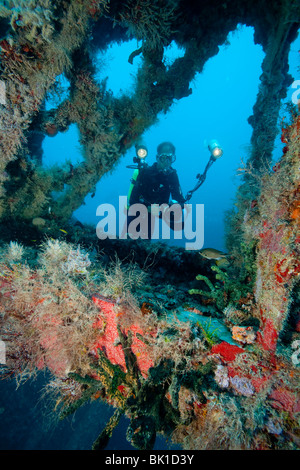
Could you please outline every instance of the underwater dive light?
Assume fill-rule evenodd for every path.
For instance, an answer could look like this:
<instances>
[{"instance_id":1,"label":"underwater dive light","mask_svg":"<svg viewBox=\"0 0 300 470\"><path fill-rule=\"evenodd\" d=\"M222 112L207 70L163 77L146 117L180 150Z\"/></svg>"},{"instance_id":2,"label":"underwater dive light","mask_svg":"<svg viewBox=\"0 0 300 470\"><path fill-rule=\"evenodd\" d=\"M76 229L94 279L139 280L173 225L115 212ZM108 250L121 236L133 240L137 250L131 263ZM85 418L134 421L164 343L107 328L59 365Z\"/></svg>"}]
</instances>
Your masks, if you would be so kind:
<instances>
[{"instance_id":1,"label":"underwater dive light","mask_svg":"<svg viewBox=\"0 0 300 470\"><path fill-rule=\"evenodd\" d=\"M135 165L129 165L125 167L129 168L133 168L133 169L146 167L147 165L145 162L146 158L148 154L148 150L146 146L142 144L136 144L135 146L136 156L133 157L133 163L134 161Z\"/></svg>"},{"instance_id":2,"label":"underwater dive light","mask_svg":"<svg viewBox=\"0 0 300 470\"><path fill-rule=\"evenodd\" d=\"M135 165L127 165L126 168L129 168L134 169L133 175L131 179L131 182L128 193L128 201L130 201L131 194L135 183L139 174L139 171L148 166L145 162L145 160L148 154L148 150L146 146L142 144L136 144L135 147L136 152L136 156L133 159L133 163L134 161ZM127 205L127 209L129 209L129 205Z\"/></svg>"},{"instance_id":3,"label":"underwater dive light","mask_svg":"<svg viewBox=\"0 0 300 470\"><path fill-rule=\"evenodd\" d=\"M210 152L213 159L217 159L221 157L223 154L223 150L219 144L216 140L211 140L208 145L208 148Z\"/></svg>"},{"instance_id":4,"label":"underwater dive light","mask_svg":"<svg viewBox=\"0 0 300 470\"><path fill-rule=\"evenodd\" d=\"M141 160L145 159L147 157L148 151L146 147L147 146L141 145L136 145L136 156Z\"/></svg>"},{"instance_id":5,"label":"underwater dive light","mask_svg":"<svg viewBox=\"0 0 300 470\"><path fill-rule=\"evenodd\" d=\"M203 173L204 174L199 174L195 177L198 179L198 182L194 188L188 192L185 198L185 202L190 200L193 194L204 182L206 178L206 175L208 170L215 161L223 155L223 150L219 144L216 140L211 140L208 144L208 148L211 154L210 158L207 164Z\"/></svg>"}]
</instances>

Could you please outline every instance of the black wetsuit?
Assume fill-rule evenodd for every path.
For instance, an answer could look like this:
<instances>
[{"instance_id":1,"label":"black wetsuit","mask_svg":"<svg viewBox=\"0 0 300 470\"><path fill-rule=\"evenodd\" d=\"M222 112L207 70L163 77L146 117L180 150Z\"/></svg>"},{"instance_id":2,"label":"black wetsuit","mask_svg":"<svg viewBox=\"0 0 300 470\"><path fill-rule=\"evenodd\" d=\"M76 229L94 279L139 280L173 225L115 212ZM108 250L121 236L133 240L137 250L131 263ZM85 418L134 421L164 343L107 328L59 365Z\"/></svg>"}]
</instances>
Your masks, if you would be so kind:
<instances>
[{"instance_id":1,"label":"black wetsuit","mask_svg":"<svg viewBox=\"0 0 300 470\"><path fill-rule=\"evenodd\" d=\"M171 196L173 200L180 204L184 204L184 197L181 190L176 169L171 168L164 171L159 170L156 162L151 166L140 169L139 174L133 188L130 198L129 204L141 203L149 206L152 204L168 204Z\"/></svg>"},{"instance_id":2,"label":"black wetsuit","mask_svg":"<svg viewBox=\"0 0 300 470\"><path fill-rule=\"evenodd\" d=\"M155 218L150 212L150 208L151 204L170 204L170 195L174 201L182 206L185 201L180 186L177 171L172 168L165 170L159 170L156 162L151 167L147 166L139 170L139 173L131 193L129 201L129 205L140 204L147 206L148 210L148 231L147 238L151 239L151 227L153 227L153 220ZM174 231L174 221L173 212L170 215L170 228ZM135 217L133 216L128 216L128 226Z\"/></svg>"}]
</instances>

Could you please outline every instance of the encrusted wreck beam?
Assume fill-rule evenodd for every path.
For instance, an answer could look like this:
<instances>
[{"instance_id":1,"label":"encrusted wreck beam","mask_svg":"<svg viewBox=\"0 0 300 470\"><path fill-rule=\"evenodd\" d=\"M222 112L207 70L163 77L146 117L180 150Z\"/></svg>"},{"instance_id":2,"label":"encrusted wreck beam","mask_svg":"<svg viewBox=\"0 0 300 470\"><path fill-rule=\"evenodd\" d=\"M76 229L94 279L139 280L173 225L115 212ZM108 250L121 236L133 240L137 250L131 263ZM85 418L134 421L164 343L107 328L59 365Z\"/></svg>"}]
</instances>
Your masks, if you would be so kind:
<instances>
[{"instance_id":1,"label":"encrusted wreck beam","mask_svg":"<svg viewBox=\"0 0 300 470\"><path fill-rule=\"evenodd\" d=\"M262 43L266 51L261 89L255 111L252 158L259 167L262 153L256 148L262 137L269 132L268 153L272 148L274 124L286 82L285 68L289 44L296 32L297 7L286 0L278 1L270 6L265 0L250 5L246 0L222 1L204 1L198 4L192 1L132 0L123 1L93 0L57 0L51 3L47 0L4 0L0 10L0 17L6 21L5 38L0 43L2 51L1 78L6 84L7 105L3 109L0 118L0 148L1 152L0 173L0 217L9 217L17 213L20 218L48 217L49 204L52 209L51 215L56 221L68 219L104 174L111 169L120 157L156 120L159 112L167 112L174 100L190 95L190 83L209 58L218 53L218 46L223 44L228 34L238 23L251 24L258 30L257 41ZM136 88L133 94L116 99L105 91L104 85L95 83L91 49L103 50L113 41L124 41L126 36L143 42L137 51L143 55L143 64L137 75ZM76 168L64 169L54 175L48 174L48 184L36 185L44 178L31 163L24 142L28 138L28 149L32 151L32 130L51 135L65 131L71 123L77 123L80 133L80 141L84 150L84 162ZM57 76L65 74L71 82L71 96L55 110L45 113L41 111L47 92L52 89ZM28 189L25 204L32 207L24 216L20 206L22 200L20 184L18 198L13 193L14 181L7 164L18 157L20 169L14 168L15 173L21 172L24 185ZM164 49L173 41L185 50L185 54L168 67L164 61ZM64 192L58 200L52 201L51 192L65 185ZM38 138L34 137L34 150L38 161L42 155L38 151ZM43 198L37 201L34 193L30 194L32 185ZM269 114L267 126L265 117L259 116L260 112ZM133 61L137 52L133 51L129 59ZM10 200L9 209L6 198Z\"/></svg>"},{"instance_id":2,"label":"encrusted wreck beam","mask_svg":"<svg viewBox=\"0 0 300 470\"><path fill-rule=\"evenodd\" d=\"M251 14L249 22L255 27L255 42L261 44L266 54L262 64L262 72L256 102L253 108L253 114L248 120L253 128L251 140L251 152L247 161L242 183L238 188L235 205L237 209L230 214L227 219L227 248L239 257L242 251L240 246L243 241L243 228L245 215L251 204L256 204L261 188L262 176L272 169L271 168L275 139L281 129L278 122L280 108L282 101L286 96L288 87L292 82L292 78L289 72L288 58L291 44L296 38L300 27L300 3L284 0L271 4L262 2L262 11L260 16L255 15L255 7Z\"/></svg>"},{"instance_id":3,"label":"encrusted wreck beam","mask_svg":"<svg viewBox=\"0 0 300 470\"><path fill-rule=\"evenodd\" d=\"M288 86L292 83L293 79L288 73L289 68L288 63L288 58L291 43L296 39L300 23L298 22L291 22L287 19L280 18L273 26L268 38L268 44L265 51L266 54L262 64L262 74L260 78L260 84L256 102L253 108L253 114L248 120L253 128L253 133L251 139L252 151L249 162L256 171L267 166L271 162L275 139L278 133L278 117L282 99L286 97Z\"/></svg>"},{"instance_id":4,"label":"encrusted wreck beam","mask_svg":"<svg viewBox=\"0 0 300 470\"><path fill-rule=\"evenodd\" d=\"M33 0L29 2L15 0L0 6L0 16L6 18L10 23L11 27L10 36L0 42L2 52L1 57L1 78L6 84L6 103L1 112L0 121L1 137L0 142L1 158L0 167L2 171L8 162L15 158L18 149L22 146L25 139L25 134L34 116L38 112L47 92L53 84L57 76L61 74L71 66L70 55L84 40L87 30L89 17L88 10L88 2L80 2L73 0L66 9L55 8L62 7L61 1L51 6L47 0ZM60 20L60 33L55 30L54 24Z\"/></svg>"},{"instance_id":5,"label":"encrusted wreck beam","mask_svg":"<svg viewBox=\"0 0 300 470\"><path fill-rule=\"evenodd\" d=\"M8 164L17 158L18 153L26 141L26 134L33 120L42 106L47 93L53 85L57 76L67 71L72 66L70 56L85 40L91 18L106 8L106 0L98 1L92 7L88 0L81 1L73 0L66 2L59 0L52 4L47 0L32 0L28 2L21 0L3 1L0 10L0 17L5 19L9 27L8 31L9 35L0 41L1 51L1 73L0 78L5 84L5 105L1 108L0 121L0 195L2 199L0 203L0 216L7 215L7 202L5 198L4 184L9 184L9 174L5 171ZM18 204L19 198L14 199Z\"/></svg>"},{"instance_id":6,"label":"encrusted wreck beam","mask_svg":"<svg viewBox=\"0 0 300 470\"><path fill-rule=\"evenodd\" d=\"M280 161L276 166L273 174L265 175L263 179L261 194L256 206L248 209L244 219L244 229L245 239L250 245L253 239L257 240L256 272L255 294L257 309L257 315L260 319L263 331L259 339L264 349L272 352L276 351L277 342L279 335L285 327L293 299L293 289L299 286L300 265L299 258L300 197L299 174L299 166L300 116L298 115L293 123L283 130L283 137L287 144Z\"/></svg>"}]
</instances>

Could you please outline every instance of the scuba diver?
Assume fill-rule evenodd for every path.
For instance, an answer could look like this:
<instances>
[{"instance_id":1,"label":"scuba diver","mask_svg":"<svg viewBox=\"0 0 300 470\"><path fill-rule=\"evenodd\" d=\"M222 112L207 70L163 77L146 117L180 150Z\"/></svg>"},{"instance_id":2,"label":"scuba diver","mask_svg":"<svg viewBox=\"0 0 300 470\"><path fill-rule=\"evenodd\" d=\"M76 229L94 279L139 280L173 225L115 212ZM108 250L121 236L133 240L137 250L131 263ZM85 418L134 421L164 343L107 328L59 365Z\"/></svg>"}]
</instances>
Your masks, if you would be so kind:
<instances>
[{"instance_id":1,"label":"scuba diver","mask_svg":"<svg viewBox=\"0 0 300 470\"><path fill-rule=\"evenodd\" d=\"M151 166L144 166L140 171L137 179L130 194L129 205L140 203L149 206L152 204L169 204L171 194L172 200L182 204L184 203L184 197L181 190L177 173L177 171L171 166L174 162L176 158L174 145L170 142L164 142L157 147L156 162Z\"/></svg>"},{"instance_id":2,"label":"scuba diver","mask_svg":"<svg viewBox=\"0 0 300 470\"><path fill-rule=\"evenodd\" d=\"M151 167L144 163L141 156L139 162L139 168L136 179L132 180L132 187L128 199L129 207L135 204L142 204L147 207L148 213L147 215L148 219L147 223L148 231L142 238L151 238L154 230L155 220L157 217L162 218L173 204L178 204L183 207L185 200L181 189L177 172L172 166L176 159L175 150L175 146L170 142L162 142L157 148L156 162ZM170 221L169 226L173 231L175 228L175 223L174 212L170 210L169 219ZM137 216L128 215L128 226ZM180 228L182 231L183 225L182 220L180 223ZM159 210L159 205L165 205Z\"/></svg>"},{"instance_id":3,"label":"scuba diver","mask_svg":"<svg viewBox=\"0 0 300 470\"><path fill-rule=\"evenodd\" d=\"M215 161L223 155L223 150L217 140L213 139L208 144L208 148L210 152L210 158L202 174L198 173L196 177L198 181L194 188L187 193L185 197L183 196L179 182L177 172L172 166L176 159L175 148L171 142L164 142L157 146L156 162L152 166L148 166L145 162L147 155L147 148L142 145L136 145L136 157L132 160L139 165L130 165L126 168L134 168L134 172L128 196L127 218L122 235L122 239L126 231L132 238L142 238L151 239L154 232L155 221L158 217L163 219L173 231L182 231L184 225L187 226L187 221L186 217L189 213L191 209L190 204L185 204L191 199L193 195L202 185L206 179L207 172ZM135 212L141 212L138 218ZM141 230L137 231L138 226Z\"/></svg>"}]
</instances>

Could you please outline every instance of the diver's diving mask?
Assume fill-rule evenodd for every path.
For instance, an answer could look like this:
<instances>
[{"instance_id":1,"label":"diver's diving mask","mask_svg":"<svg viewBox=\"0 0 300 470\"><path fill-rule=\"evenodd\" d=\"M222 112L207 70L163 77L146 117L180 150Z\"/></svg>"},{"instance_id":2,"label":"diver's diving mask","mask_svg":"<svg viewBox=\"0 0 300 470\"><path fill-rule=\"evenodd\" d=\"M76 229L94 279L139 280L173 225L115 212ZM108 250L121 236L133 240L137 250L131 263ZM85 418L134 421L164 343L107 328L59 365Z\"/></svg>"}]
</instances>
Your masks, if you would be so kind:
<instances>
[{"instance_id":1,"label":"diver's diving mask","mask_svg":"<svg viewBox=\"0 0 300 470\"><path fill-rule=\"evenodd\" d=\"M157 160L161 162L161 163L165 165L166 164L171 164L175 162L176 158L176 156L172 153L163 153L159 155L157 155Z\"/></svg>"}]
</instances>

